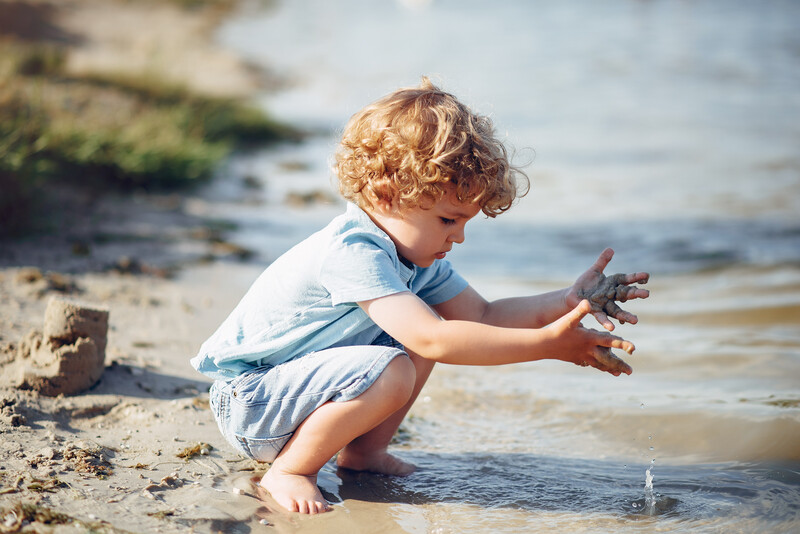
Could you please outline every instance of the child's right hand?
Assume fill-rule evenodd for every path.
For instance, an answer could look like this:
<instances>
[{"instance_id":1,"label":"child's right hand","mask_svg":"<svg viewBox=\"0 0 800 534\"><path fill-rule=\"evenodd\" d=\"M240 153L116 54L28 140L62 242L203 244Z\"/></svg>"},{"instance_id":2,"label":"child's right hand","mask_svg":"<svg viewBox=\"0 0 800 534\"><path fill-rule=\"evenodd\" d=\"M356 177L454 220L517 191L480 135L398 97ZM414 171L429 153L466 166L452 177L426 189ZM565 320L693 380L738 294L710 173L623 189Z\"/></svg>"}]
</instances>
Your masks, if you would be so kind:
<instances>
[{"instance_id":1,"label":"child's right hand","mask_svg":"<svg viewBox=\"0 0 800 534\"><path fill-rule=\"evenodd\" d=\"M617 376L623 373L629 375L633 372L630 366L611 352L612 348L621 349L632 355L635 348L631 342L611 334L583 327L581 320L593 310L589 300L582 300L574 309L547 327L554 336L553 340L554 358L581 366L590 366Z\"/></svg>"}]
</instances>

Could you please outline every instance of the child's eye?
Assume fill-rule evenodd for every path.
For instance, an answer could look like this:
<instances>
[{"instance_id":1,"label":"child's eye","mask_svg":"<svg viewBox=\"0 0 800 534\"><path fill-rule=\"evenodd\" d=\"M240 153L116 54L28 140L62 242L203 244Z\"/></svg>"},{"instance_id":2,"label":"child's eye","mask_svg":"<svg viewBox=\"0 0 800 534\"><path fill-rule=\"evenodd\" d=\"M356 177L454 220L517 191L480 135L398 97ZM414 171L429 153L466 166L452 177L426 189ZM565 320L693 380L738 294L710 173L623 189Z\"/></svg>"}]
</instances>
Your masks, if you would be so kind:
<instances>
[{"instance_id":1,"label":"child's eye","mask_svg":"<svg viewBox=\"0 0 800 534\"><path fill-rule=\"evenodd\" d=\"M441 220L443 224L448 225L456 224L454 223L457 222L453 219L446 218L444 217L440 217Z\"/></svg>"}]
</instances>

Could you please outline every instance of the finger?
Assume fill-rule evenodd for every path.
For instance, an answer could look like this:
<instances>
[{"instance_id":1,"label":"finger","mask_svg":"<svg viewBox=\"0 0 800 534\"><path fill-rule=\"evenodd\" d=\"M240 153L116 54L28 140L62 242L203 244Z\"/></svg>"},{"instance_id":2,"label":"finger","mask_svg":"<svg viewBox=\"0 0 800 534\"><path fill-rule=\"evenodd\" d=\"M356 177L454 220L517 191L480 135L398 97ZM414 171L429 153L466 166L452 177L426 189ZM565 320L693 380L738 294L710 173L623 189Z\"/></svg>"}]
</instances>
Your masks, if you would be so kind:
<instances>
[{"instance_id":1,"label":"finger","mask_svg":"<svg viewBox=\"0 0 800 534\"><path fill-rule=\"evenodd\" d=\"M608 334L597 332L598 336L594 341L599 347L611 349L611 348L623 350L629 354L631 354L635 351L635 347L633 343L620 337Z\"/></svg>"},{"instance_id":2,"label":"finger","mask_svg":"<svg viewBox=\"0 0 800 534\"><path fill-rule=\"evenodd\" d=\"M647 298L650 293L648 290L633 286L621 284L611 287L608 293L610 300L615 300L623 302L637 298Z\"/></svg>"},{"instance_id":3,"label":"finger","mask_svg":"<svg viewBox=\"0 0 800 534\"><path fill-rule=\"evenodd\" d=\"M622 309L612 300L605 303L604 310L606 314L618 320L622 325L626 322L632 324L636 324L639 318L635 315Z\"/></svg>"},{"instance_id":4,"label":"finger","mask_svg":"<svg viewBox=\"0 0 800 534\"><path fill-rule=\"evenodd\" d=\"M645 298L650 295L648 290L630 285L638 283L645 284L649 279L649 273L637 273L629 274L617 273L612 275L607 276L604 284L606 288L613 289L619 293L624 291L628 299L635 298Z\"/></svg>"},{"instance_id":5,"label":"finger","mask_svg":"<svg viewBox=\"0 0 800 534\"><path fill-rule=\"evenodd\" d=\"M632 292L628 295L628 299L641 298L646 298L650 296L650 291L646 289L640 288L634 286Z\"/></svg>"},{"instance_id":6,"label":"finger","mask_svg":"<svg viewBox=\"0 0 800 534\"><path fill-rule=\"evenodd\" d=\"M637 288L634 286L621 285L616 287L616 298L612 299L620 302L625 302L630 299L632 299L635 293Z\"/></svg>"},{"instance_id":7,"label":"finger","mask_svg":"<svg viewBox=\"0 0 800 534\"><path fill-rule=\"evenodd\" d=\"M621 371L608 366L601 358L595 358L595 360L593 363L589 364L596 369L603 372L607 372L615 376L619 376Z\"/></svg>"},{"instance_id":8,"label":"finger","mask_svg":"<svg viewBox=\"0 0 800 534\"><path fill-rule=\"evenodd\" d=\"M603 311L608 315L617 318L620 314L625 313L613 300L608 300L605 304Z\"/></svg>"},{"instance_id":9,"label":"finger","mask_svg":"<svg viewBox=\"0 0 800 534\"><path fill-rule=\"evenodd\" d=\"M584 299L572 310L563 317L567 321L568 327L575 328L580 325L581 321L592 309L589 301Z\"/></svg>"},{"instance_id":10,"label":"finger","mask_svg":"<svg viewBox=\"0 0 800 534\"><path fill-rule=\"evenodd\" d=\"M610 349L598 346L594 353L594 355L599 365L598 369L603 370L617 376L622 373L629 375L632 373L632 368L623 360L612 353Z\"/></svg>"},{"instance_id":11,"label":"finger","mask_svg":"<svg viewBox=\"0 0 800 534\"><path fill-rule=\"evenodd\" d=\"M634 324L638 324L638 318L635 314L622 310L618 314L613 316L616 319L622 324L626 323Z\"/></svg>"},{"instance_id":12,"label":"finger","mask_svg":"<svg viewBox=\"0 0 800 534\"><path fill-rule=\"evenodd\" d=\"M626 284L626 285L635 283L646 284L649 280L649 273L645 272L639 272L626 274L621 273L613 275L616 281L621 284Z\"/></svg>"},{"instance_id":13,"label":"finger","mask_svg":"<svg viewBox=\"0 0 800 534\"><path fill-rule=\"evenodd\" d=\"M591 269L601 272L603 272L606 266L609 264L613 257L614 253L613 249L607 247L600 255L593 265L592 265Z\"/></svg>"},{"instance_id":14,"label":"finger","mask_svg":"<svg viewBox=\"0 0 800 534\"><path fill-rule=\"evenodd\" d=\"M585 366L590 366L600 371L610 373L615 376L619 376L621 370L616 368L616 366L611 359L610 350L600 347L596 347L592 353L589 359L582 362L578 365Z\"/></svg>"},{"instance_id":15,"label":"finger","mask_svg":"<svg viewBox=\"0 0 800 534\"><path fill-rule=\"evenodd\" d=\"M633 286L623 285L616 288L618 297L616 300L623 302L637 298L647 298L650 293L648 290Z\"/></svg>"},{"instance_id":16,"label":"finger","mask_svg":"<svg viewBox=\"0 0 800 534\"><path fill-rule=\"evenodd\" d=\"M608 317L608 315L603 311L595 311L591 313L595 318L599 324L609 331L613 331L615 327Z\"/></svg>"}]
</instances>

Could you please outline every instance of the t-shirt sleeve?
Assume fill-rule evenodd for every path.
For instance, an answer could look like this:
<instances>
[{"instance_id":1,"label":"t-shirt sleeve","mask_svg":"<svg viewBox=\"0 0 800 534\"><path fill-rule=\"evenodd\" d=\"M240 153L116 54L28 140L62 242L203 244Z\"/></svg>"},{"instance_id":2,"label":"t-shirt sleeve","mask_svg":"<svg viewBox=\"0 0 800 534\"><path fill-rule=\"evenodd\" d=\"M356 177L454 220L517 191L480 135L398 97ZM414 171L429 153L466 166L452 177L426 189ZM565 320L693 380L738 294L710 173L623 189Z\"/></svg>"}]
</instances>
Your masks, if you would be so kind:
<instances>
[{"instance_id":1,"label":"t-shirt sleeve","mask_svg":"<svg viewBox=\"0 0 800 534\"><path fill-rule=\"evenodd\" d=\"M399 274L390 253L376 244L358 236L351 236L333 245L326 251L322 251L325 256L320 264L319 279L322 285L330 294L333 305L345 304L354 305L358 302L369 300L409 290Z\"/></svg>"},{"instance_id":2,"label":"t-shirt sleeve","mask_svg":"<svg viewBox=\"0 0 800 534\"><path fill-rule=\"evenodd\" d=\"M412 291L418 295L423 301L432 306L445 302L453 298L463 291L468 286L468 282L454 270L449 261L445 260L439 260L427 268L421 269L412 284Z\"/></svg>"}]
</instances>

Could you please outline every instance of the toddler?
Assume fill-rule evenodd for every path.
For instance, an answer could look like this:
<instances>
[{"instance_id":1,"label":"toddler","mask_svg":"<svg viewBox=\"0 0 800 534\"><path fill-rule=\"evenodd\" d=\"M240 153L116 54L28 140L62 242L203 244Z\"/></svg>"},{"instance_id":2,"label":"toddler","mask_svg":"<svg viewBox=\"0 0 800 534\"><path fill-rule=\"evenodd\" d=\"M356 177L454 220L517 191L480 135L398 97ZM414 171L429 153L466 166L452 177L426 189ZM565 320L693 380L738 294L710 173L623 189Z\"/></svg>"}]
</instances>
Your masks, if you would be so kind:
<instances>
[{"instance_id":1,"label":"toddler","mask_svg":"<svg viewBox=\"0 0 800 534\"><path fill-rule=\"evenodd\" d=\"M203 345L191 364L213 380L209 402L223 436L243 455L272 465L259 482L280 505L291 511L314 514L331 509L316 485L318 470L336 454L339 467L393 475L408 475L415 468L387 451L388 444L425 383L436 362L465 365L497 365L553 358L619 375L632 370L610 350L634 351L633 343L608 333L582 327L581 320L590 313L610 332L614 327L609 318L635 324L637 317L619 308L614 301L648 297L649 292L630 284L647 282L647 272L607 277L602 273L614 254L609 248L571 287L549 293L487 302L444 259L453 246L465 240L465 225L480 212L492 218L510 208L516 197L527 192L527 177L511 163L488 118L478 115L424 77L419 87L399 90L360 110L347 124L335 159L341 194L349 201L345 213L277 259L259 277L223 324Z\"/></svg>"}]
</instances>

